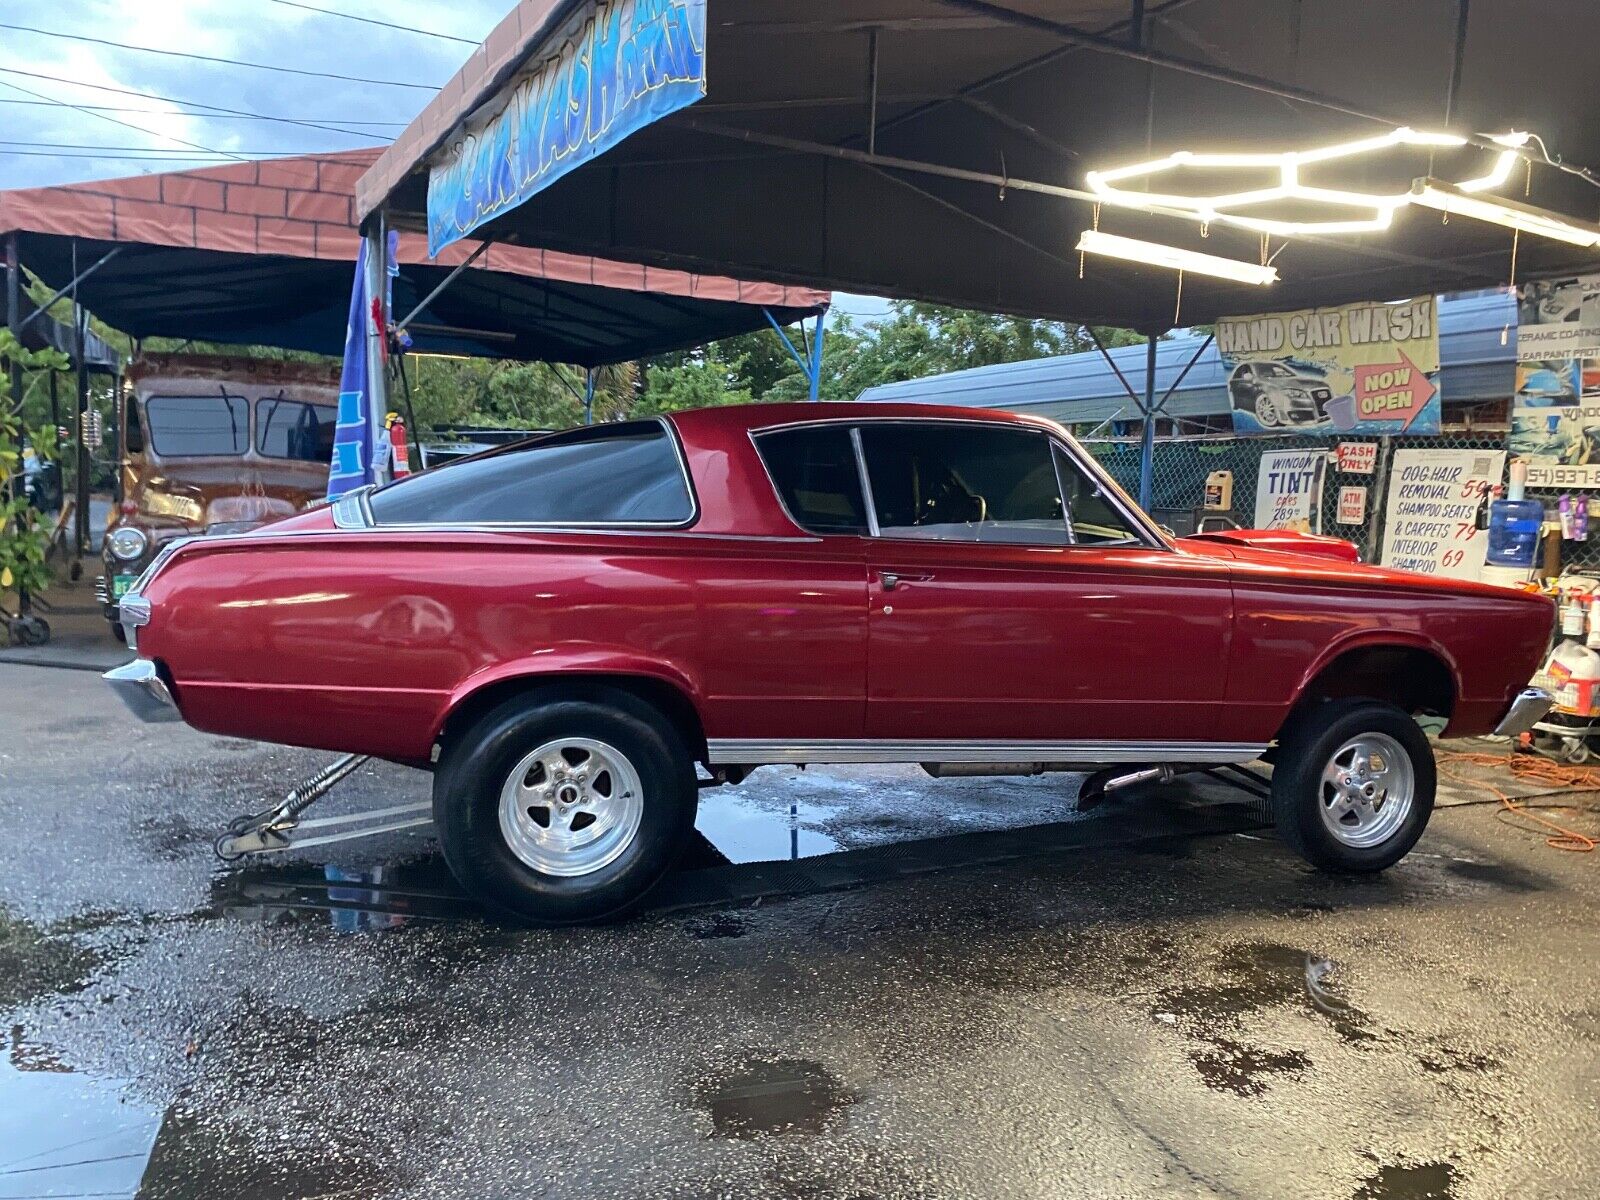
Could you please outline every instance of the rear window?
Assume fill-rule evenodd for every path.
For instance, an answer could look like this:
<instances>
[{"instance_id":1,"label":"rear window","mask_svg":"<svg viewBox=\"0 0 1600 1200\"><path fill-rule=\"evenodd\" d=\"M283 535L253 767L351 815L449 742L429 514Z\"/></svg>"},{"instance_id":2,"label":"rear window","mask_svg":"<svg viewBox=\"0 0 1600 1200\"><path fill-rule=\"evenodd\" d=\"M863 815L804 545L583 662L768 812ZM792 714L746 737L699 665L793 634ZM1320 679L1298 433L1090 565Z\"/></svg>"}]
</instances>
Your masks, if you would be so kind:
<instances>
[{"instance_id":1,"label":"rear window","mask_svg":"<svg viewBox=\"0 0 1600 1200\"><path fill-rule=\"evenodd\" d=\"M148 438L156 454L163 457L242 456L249 447L249 410L247 401L241 396L218 393L214 395L151 396L144 403Z\"/></svg>"},{"instance_id":2,"label":"rear window","mask_svg":"<svg viewBox=\"0 0 1600 1200\"><path fill-rule=\"evenodd\" d=\"M574 430L445 464L374 492L370 502L376 524L684 524L693 517L694 508L685 473L672 437L661 421L641 421Z\"/></svg>"},{"instance_id":3,"label":"rear window","mask_svg":"<svg viewBox=\"0 0 1600 1200\"><path fill-rule=\"evenodd\" d=\"M759 435L756 446L788 513L803 529L819 533L864 533L867 528L858 464L850 431L846 426L806 426Z\"/></svg>"},{"instance_id":4,"label":"rear window","mask_svg":"<svg viewBox=\"0 0 1600 1200\"><path fill-rule=\"evenodd\" d=\"M256 444L259 452L266 457L321 463L331 462L337 415L336 407L274 397L260 400L257 405L257 421Z\"/></svg>"}]
</instances>

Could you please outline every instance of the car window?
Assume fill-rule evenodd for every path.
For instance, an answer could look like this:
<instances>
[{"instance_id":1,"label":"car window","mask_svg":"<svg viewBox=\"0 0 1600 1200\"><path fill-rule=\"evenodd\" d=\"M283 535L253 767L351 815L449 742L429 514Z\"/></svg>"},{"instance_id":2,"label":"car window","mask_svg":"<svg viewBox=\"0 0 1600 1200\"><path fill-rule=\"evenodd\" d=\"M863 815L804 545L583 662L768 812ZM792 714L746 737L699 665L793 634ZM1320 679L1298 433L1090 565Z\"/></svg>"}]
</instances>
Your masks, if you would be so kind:
<instances>
[{"instance_id":1,"label":"car window","mask_svg":"<svg viewBox=\"0 0 1600 1200\"><path fill-rule=\"evenodd\" d=\"M880 535L886 537L1055 545L1070 544L1049 440L1042 432L1006 427L951 423L886 423L861 426L862 447Z\"/></svg>"},{"instance_id":2,"label":"car window","mask_svg":"<svg viewBox=\"0 0 1600 1200\"><path fill-rule=\"evenodd\" d=\"M275 397L261 399L257 405L256 446L262 456L322 463L331 461L337 417L337 407Z\"/></svg>"},{"instance_id":3,"label":"car window","mask_svg":"<svg viewBox=\"0 0 1600 1200\"><path fill-rule=\"evenodd\" d=\"M683 468L671 436L662 422L653 420L577 429L460 459L374 491L369 501L376 524L683 524L693 517L693 503Z\"/></svg>"},{"instance_id":4,"label":"car window","mask_svg":"<svg viewBox=\"0 0 1600 1200\"><path fill-rule=\"evenodd\" d=\"M756 438L757 448L788 513L804 529L821 534L862 533L867 529L858 465L849 429L839 424L801 427L762 434Z\"/></svg>"},{"instance_id":5,"label":"car window","mask_svg":"<svg viewBox=\"0 0 1600 1200\"><path fill-rule=\"evenodd\" d=\"M151 445L157 455L164 457L187 457L243 455L249 447L249 415L247 402L242 396L219 393L212 395L161 395L149 397L145 402L146 426Z\"/></svg>"},{"instance_id":6,"label":"car window","mask_svg":"<svg viewBox=\"0 0 1600 1200\"><path fill-rule=\"evenodd\" d=\"M1105 494L1098 481L1086 474L1076 461L1058 446L1052 446L1074 543L1089 545L1139 544L1144 540Z\"/></svg>"}]
</instances>

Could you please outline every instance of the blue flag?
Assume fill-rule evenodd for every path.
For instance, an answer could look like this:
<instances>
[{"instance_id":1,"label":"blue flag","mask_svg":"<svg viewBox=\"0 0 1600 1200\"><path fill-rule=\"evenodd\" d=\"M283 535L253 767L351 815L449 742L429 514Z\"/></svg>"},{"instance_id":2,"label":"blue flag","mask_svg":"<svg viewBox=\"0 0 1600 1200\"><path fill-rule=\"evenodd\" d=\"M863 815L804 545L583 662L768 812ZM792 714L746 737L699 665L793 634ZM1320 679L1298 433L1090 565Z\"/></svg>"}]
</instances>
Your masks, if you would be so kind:
<instances>
[{"instance_id":1,"label":"blue flag","mask_svg":"<svg viewBox=\"0 0 1600 1200\"><path fill-rule=\"evenodd\" d=\"M331 500L347 492L377 481L375 469L375 452L379 431L373 419L368 367L367 329L372 319L367 284L367 243L363 239L358 253L349 311L334 444L326 497Z\"/></svg>"}]
</instances>

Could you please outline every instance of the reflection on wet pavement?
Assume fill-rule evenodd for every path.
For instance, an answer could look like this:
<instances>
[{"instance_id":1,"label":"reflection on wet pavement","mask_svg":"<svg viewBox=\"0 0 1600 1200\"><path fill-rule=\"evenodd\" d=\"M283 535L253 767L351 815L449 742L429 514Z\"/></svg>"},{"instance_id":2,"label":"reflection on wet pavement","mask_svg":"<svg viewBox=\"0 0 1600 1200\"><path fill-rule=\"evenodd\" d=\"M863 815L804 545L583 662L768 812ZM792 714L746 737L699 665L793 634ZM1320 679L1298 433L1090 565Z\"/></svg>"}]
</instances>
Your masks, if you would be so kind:
<instances>
[{"instance_id":1,"label":"reflection on wet pavement","mask_svg":"<svg viewBox=\"0 0 1600 1200\"><path fill-rule=\"evenodd\" d=\"M748 1139L771 1135L824 1133L830 1119L858 1098L820 1064L806 1059L748 1060L697 1087L697 1103L711 1115L714 1137Z\"/></svg>"},{"instance_id":2,"label":"reflection on wet pavement","mask_svg":"<svg viewBox=\"0 0 1600 1200\"><path fill-rule=\"evenodd\" d=\"M1414 1165L1385 1165L1366 1180L1354 1194L1351 1200L1455 1200L1456 1169L1449 1162L1431 1162Z\"/></svg>"},{"instance_id":3,"label":"reflection on wet pavement","mask_svg":"<svg viewBox=\"0 0 1600 1200\"><path fill-rule=\"evenodd\" d=\"M787 814L750 804L731 789L708 789L701 794L696 828L729 863L744 863L808 857L837 850L840 843L814 827L838 811L796 801L789 803Z\"/></svg>"}]
</instances>

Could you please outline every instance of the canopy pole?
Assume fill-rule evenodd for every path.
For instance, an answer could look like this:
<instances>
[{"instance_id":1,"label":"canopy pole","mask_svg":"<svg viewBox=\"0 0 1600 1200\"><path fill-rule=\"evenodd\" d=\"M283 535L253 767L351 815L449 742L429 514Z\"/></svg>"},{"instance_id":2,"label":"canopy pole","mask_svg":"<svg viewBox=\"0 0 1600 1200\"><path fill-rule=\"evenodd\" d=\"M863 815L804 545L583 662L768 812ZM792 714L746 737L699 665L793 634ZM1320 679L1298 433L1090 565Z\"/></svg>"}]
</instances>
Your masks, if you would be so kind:
<instances>
[{"instance_id":1,"label":"canopy pole","mask_svg":"<svg viewBox=\"0 0 1600 1200\"><path fill-rule=\"evenodd\" d=\"M81 564L90 532L90 475L92 458L88 441L89 383L86 362L86 347L89 322L87 311L80 306L75 306L74 315L75 345L77 361L76 431L75 508L74 520L75 560Z\"/></svg>"},{"instance_id":2,"label":"canopy pole","mask_svg":"<svg viewBox=\"0 0 1600 1200\"><path fill-rule=\"evenodd\" d=\"M368 224L366 233L367 311L365 315L367 378L370 405L368 426L371 432L375 482L385 482L392 477L392 462L386 471L379 465L390 461L386 452L385 421L388 410L385 359L386 324L388 316L385 306L387 275L387 232L385 215L381 209Z\"/></svg>"},{"instance_id":3,"label":"canopy pole","mask_svg":"<svg viewBox=\"0 0 1600 1200\"><path fill-rule=\"evenodd\" d=\"M1212 344L1214 339L1214 334L1208 334L1173 382L1164 392L1160 400L1155 407L1155 411L1159 413L1164 412L1167 403L1189 372L1197 363L1199 359Z\"/></svg>"},{"instance_id":4,"label":"canopy pole","mask_svg":"<svg viewBox=\"0 0 1600 1200\"><path fill-rule=\"evenodd\" d=\"M869 32L869 68L868 79L869 97L868 108L867 153L876 154L876 136L878 120L879 85L879 28L873 27Z\"/></svg>"},{"instance_id":5,"label":"canopy pole","mask_svg":"<svg viewBox=\"0 0 1600 1200\"><path fill-rule=\"evenodd\" d=\"M489 249L492 243L488 241L482 241L468 258L457 266L402 319L396 323L396 332L402 331L409 327L413 321L435 299L441 294L468 268L483 254Z\"/></svg>"},{"instance_id":6,"label":"canopy pole","mask_svg":"<svg viewBox=\"0 0 1600 1200\"><path fill-rule=\"evenodd\" d=\"M585 382L583 400L584 422L586 426L593 424L593 413L596 383L596 369L591 366L585 368Z\"/></svg>"},{"instance_id":7,"label":"canopy pole","mask_svg":"<svg viewBox=\"0 0 1600 1200\"><path fill-rule=\"evenodd\" d=\"M7 235L5 247L6 293L6 327L20 340L22 326L20 316L21 299L20 270L16 232ZM20 410L22 401L22 374L20 362L13 358L9 367L11 403L13 412ZM9 495L9 475L6 488L0 490Z\"/></svg>"},{"instance_id":8,"label":"canopy pole","mask_svg":"<svg viewBox=\"0 0 1600 1200\"><path fill-rule=\"evenodd\" d=\"M73 242L74 276L66 285L59 289L47 300L20 322L19 330L25 328L34 320L45 314L52 306L69 293L76 298L78 285L119 254L126 247L120 246L113 247L92 264L81 272L76 272L76 238Z\"/></svg>"},{"instance_id":9,"label":"canopy pole","mask_svg":"<svg viewBox=\"0 0 1600 1200\"><path fill-rule=\"evenodd\" d=\"M762 312L789 354L807 380L809 400L815 402L820 398L820 382L825 311L818 314L815 333L804 353L797 347L768 308L763 308ZM804 324L802 318L801 329L804 334Z\"/></svg>"},{"instance_id":10,"label":"canopy pole","mask_svg":"<svg viewBox=\"0 0 1600 1200\"><path fill-rule=\"evenodd\" d=\"M1152 505L1154 431L1156 411L1154 395L1158 337L1152 333L1147 339L1144 398L1141 408L1144 417L1141 438L1139 505L1148 516Z\"/></svg>"},{"instance_id":11,"label":"canopy pole","mask_svg":"<svg viewBox=\"0 0 1600 1200\"><path fill-rule=\"evenodd\" d=\"M826 311L817 313L815 331L810 350L809 385L809 398L812 403L820 400L820 386Z\"/></svg>"}]
</instances>

